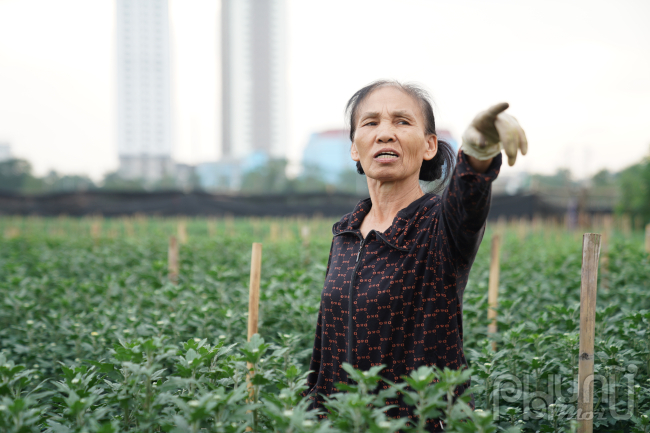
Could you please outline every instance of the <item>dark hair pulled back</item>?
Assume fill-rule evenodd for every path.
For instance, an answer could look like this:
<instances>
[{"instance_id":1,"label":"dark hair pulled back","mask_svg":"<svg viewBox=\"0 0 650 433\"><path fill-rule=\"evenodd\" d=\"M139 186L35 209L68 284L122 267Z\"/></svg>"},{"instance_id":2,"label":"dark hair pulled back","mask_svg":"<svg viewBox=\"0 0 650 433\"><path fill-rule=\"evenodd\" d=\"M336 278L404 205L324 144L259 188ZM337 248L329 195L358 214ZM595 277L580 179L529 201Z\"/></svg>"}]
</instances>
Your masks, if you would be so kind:
<instances>
[{"instance_id":1,"label":"dark hair pulled back","mask_svg":"<svg viewBox=\"0 0 650 433\"><path fill-rule=\"evenodd\" d=\"M393 80L378 80L364 87L356 92L347 103L345 112L350 126L350 138L353 142L356 129L356 121L359 107L371 93L381 87L388 86L396 87L412 97L420 104L425 122L425 133L437 135L433 110L429 93L417 85L409 83L404 84ZM453 170L455 158L454 151L450 144L442 140L438 140L438 151L432 160L423 160L419 175L420 180L429 182L437 181L441 187L447 184ZM360 162L357 162L357 173L365 174Z\"/></svg>"}]
</instances>

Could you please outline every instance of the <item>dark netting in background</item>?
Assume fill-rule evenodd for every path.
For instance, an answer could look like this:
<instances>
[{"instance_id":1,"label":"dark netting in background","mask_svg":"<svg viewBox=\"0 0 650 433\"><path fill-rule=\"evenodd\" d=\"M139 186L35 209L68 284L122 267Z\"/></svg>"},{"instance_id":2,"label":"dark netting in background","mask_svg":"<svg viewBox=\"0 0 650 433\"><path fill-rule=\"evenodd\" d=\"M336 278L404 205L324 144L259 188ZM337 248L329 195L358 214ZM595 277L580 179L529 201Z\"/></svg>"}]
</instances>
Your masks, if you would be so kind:
<instances>
[{"instance_id":1,"label":"dark netting in background","mask_svg":"<svg viewBox=\"0 0 650 433\"><path fill-rule=\"evenodd\" d=\"M118 216L141 214L146 215L173 216L177 215L194 216L306 216L340 217L352 210L359 200L364 198L352 194L334 193L273 194L249 196L240 196L212 194L201 192L162 191L158 192L122 192L89 191L85 192L62 193L28 196L0 192L0 215L81 216L91 215ZM502 217L563 216L567 211L566 206L560 206L547 200L543 195L533 194L520 194L516 195L493 195L489 219L493 220ZM587 212L611 212L611 209L588 209Z\"/></svg>"}]
</instances>

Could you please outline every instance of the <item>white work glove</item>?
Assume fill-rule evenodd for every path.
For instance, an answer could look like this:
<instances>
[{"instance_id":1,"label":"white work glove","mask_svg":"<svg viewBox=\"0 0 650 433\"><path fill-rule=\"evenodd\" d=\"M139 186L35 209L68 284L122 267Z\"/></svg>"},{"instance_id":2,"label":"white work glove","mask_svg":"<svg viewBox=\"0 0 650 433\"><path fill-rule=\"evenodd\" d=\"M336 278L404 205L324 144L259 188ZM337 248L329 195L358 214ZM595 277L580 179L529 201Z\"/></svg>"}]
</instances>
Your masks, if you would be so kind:
<instances>
[{"instance_id":1,"label":"white work glove","mask_svg":"<svg viewBox=\"0 0 650 433\"><path fill-rule=\"evenodd\" d=\"M509 103L499 103L478 114L464 133L462 139L462 149L465 154L480 160L487 160L496 156L504 149L508 158L508 164L513 167L519 149L522 155L526 155L528 145L524 131L514 117L503 112L509 107Z\"/></svg>"}]
</instances>

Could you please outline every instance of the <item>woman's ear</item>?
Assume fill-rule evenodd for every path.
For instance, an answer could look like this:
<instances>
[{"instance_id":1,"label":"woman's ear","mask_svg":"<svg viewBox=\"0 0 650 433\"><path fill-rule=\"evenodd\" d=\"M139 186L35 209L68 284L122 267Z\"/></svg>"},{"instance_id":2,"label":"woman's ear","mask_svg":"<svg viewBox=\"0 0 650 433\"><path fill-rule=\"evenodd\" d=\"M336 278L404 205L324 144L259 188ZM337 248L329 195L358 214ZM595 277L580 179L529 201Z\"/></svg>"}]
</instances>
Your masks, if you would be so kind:
<instances>
[{"instance_id":1,"label":"woman's ear","mask_svg":"<svg viewBox=\"0 0 650 433\"><path fill-rule=\"evenodd\" d=\"M360 161L360 157L358 151L354 142L351 145L351 149L350 151L352 160L357 162Z\"/></svg>"},{"instance_id":2,"label":"woman's ear","mask_svg":"<svg viewBox=\"0 0 650 433\"><path fill-rule=\"evenodd\" d=\"M426 147L425 152L423 159L426 160L432 160L437 153L438 147L438 140L436 135L430 134L427 138L425 143Z\"/></svg>"}]
</instances>

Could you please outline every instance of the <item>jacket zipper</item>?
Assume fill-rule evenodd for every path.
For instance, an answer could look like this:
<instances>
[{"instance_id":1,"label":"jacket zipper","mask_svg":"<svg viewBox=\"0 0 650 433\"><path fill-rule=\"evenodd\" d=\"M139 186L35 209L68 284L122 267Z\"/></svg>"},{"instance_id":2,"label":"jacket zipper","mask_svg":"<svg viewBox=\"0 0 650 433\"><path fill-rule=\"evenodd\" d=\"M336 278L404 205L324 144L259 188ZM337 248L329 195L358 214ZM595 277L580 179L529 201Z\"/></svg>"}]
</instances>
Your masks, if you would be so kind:
<instances>
[{"instance_id":1,"label":"jacket zipper","mask_svg":"<svg viewBox=\"0 0 650 433\"><path fill-rule=\"evenodd\" d=\"M360 260L367 237L373 232L383 241L390 246L401 251L408 251L408 248L399 247L389 242L385 237L375 230L371 230L364 239L357 231L344 231L334 235L337 236L344 234L354 234L361 239L360 247L356 257L355 267L351 278L349 290L349 306L347 350L347 362L352 366L354 366L353 359L353 314L353 296L354 284L358 269L360 264ZM349 376L347 382L350 382Z\"/></svg>"},{"instance_id":2,"label":"jacket zipper","mask_svg":"<svg viewBox=\"0 0 650 433\"><path fill-rule=\"evenodd\" d=\"M353 345L353 296L354 284L360 262L360 257L364 247L366 238L361 240L360 247L356 258L356 262L353 273L350 283L349 294L349 309L348 326L349 334L348 339L347 356L348 360L346 361L352 366L354 366L353 361L353 351L352 353ZM348 382L349 384L349 377Z\"/></svg>"}]
</instances>

